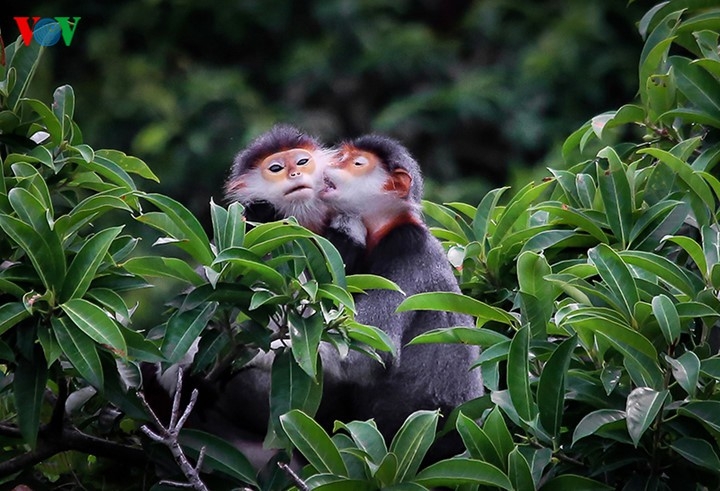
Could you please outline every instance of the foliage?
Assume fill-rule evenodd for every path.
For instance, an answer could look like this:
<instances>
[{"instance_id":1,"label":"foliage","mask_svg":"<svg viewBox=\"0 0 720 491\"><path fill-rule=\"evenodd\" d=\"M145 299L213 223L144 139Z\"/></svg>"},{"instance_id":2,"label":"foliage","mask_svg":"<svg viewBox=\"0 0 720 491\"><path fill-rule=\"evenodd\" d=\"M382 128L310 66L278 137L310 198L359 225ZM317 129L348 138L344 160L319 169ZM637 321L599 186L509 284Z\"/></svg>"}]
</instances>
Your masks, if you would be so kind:
<instances>
[{"instance_id":1,"label":"foliage","mask_svg":"<svg viewBox=\"0 0 720 491\"><path fill-rule=\"evenodd\" d=\"M437 431L438 413L424 410L411 415L391 442L384 442L373 422L338 422L331 437L312 419L322 391L321 346L362 350L370 356L393 348L381 330L353 321L353 292L395 286L374 276L345 276L338 253L327 241L289 220L264 224L245 224L240 206L210 206L213 241L190 211L167 195L139 191L132 175L155 179L143 161L114 150L92 150L73 121L74 95L69 85L55 90L52 107L24 96L41 54L37 45L10 44L0 74L0 136L2 168L0 183L0 449L0 472L14 469L13 482L31 482L34 463L44 482L68 483L75 472L89 488L102 470L95 457L116 456L140 475L147 459L166 462L163 452L151 447L141 450L137 425L147 419L136 398L140 363L189 363L186 354L197 349L191 370L208 380L273 351L269 445L300 452L309 463L300 478L312 489L427 489L438 486L460 489L644 489L717 488L720 484L720 415L718 337L720 274L720 183L714 170L720 158L720 111L714 94L720 93L719 9L700 0L657 4L638 23L646 43L640 56L638 101L591 119L567 139L563 148L568 168L550 170L550 177L511 193L509 188L494 189L477 205L425 203L425 210L456 269L465 294L427 293L407 298L398 309L452 310L476 316L477 326L432 330L411 342L475 343L484 349L474 368L482 371L488 395L456 409L439 432L458 431L467 452L423 468L422 460ZM194 430L181 433L180 443L192 457L205 449L204 477L218 489L242 485L267 490L288 488L276 475L257 475L237 448L217 437ZM184 290L173 298L150 333L135 329L125 292L148 287L147 278L171 278ZM163 233L150 256L133 254L137 239L122 232L127 217ZM157 248L173 248L172 255L153 254Z\"/></svg>"},{"instance_id":2,"label":"foliage","mask_svg":"<svg viewBox=\"0 0 720 491\"><path fill-rule=\"evenodd\" d=\"M72 46L50 49L36 89L43 95L63 79L84 96L77 101L87 139L107 147L123 149L148 161L162 182L151 188L182 201L209 230L208 195L217 197L234 152L277 121L293 122L331 142L375 130L403 140L422 164L426 175L444 186L430 188L432 199L461 199L476 203L476 196L493 185L506 183L508 170L548 161L571 129L591 115L629 100L637 88L633 70L641 44L633 26L643 10L643 3L618 0L545 0L542 4L516 0L465 0L452 2L352 0L312 0L301 3L286 0L248 1L234 3L137 0L99 4L91 0L39 0L0 17L0 26L7 39L19 34L10 14L30 16L76 15L81 17Z\"/></svg>"}]
</instances>

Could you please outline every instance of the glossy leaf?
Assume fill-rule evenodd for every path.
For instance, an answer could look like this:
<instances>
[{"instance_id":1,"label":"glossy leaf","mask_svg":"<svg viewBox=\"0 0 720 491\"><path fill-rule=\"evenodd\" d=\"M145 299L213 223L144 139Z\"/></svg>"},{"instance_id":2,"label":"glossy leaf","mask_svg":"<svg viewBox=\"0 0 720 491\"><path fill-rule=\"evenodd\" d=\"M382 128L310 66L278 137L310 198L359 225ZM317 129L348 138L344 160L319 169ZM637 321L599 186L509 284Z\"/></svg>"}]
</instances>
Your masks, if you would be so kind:
<instances>
[{"instance_id":1,"label":"glossy leaf","mask_svg":"<svg viewBox=\"0 0 720 491\"><path fill-rule=\"evenodd\" d=\"M182 359L207 325L216 309L218 305L213 302L209 302L201 308L197 308L187 311L178 311L168 320L164 338L162 342L161 351L169 363L175 363Z\"/></svg>"},{"instance_id":2,"label":"glossy leaf","mask_svg":"<svg viewBox=\"0 0 720 491\"><path fill-rule=\"evenodd\" d=\"M319 473L330 473L342 476L347 476L347 469L338 449L325 431L314 421L300 410L292 410L286 414L280 416L281 425L296 448Z\"/></svg>"},{"instance_id":3,"label":"glossy leaf","mask_svg":"<svg viewBox=\"0 0 720 491\"><path fill-rule=\"evenodd\" d=\"M697 401L691 402L678 409L678 413L690 416L708 426L715 432L720 432L720 401L716 401Z\"/></svg>"},{"instance_id":4,"label":"glossy leaf","mask_svg":"<svg viewBox=\"0 0 720 491\"><path fill-rule=\"evenodd\" d=\"M588 257L592 263L596 266L601 277L616 297L620 302L628 319L632 317L635 305L639 300L639 295L635 281L628 268L619 255L608 246L604 244L601 244L596 247L588 251Z\"/></svg>"},{"instance_id":5,"label":"glossy leaf","mask_svg":"<svg viewBox=\"0 0 720 491\"><path fill-rule=\"evenodd\" d=\"M83 379L87 381L94 387L102 392L104 383L103 370L97 350L96 346L92 339L82 331L75 328L67 318L56 318L51 319L54 332L60 347L67 358Z\"/></svg>"},{"instance_id":6,"label":"glossy leaf","mask_svg":"<svg viewBox=\"0 0 720 491\"><path fill-rule=\"evenodd\" d=\"M607 158L611 163L610 169L598 177L600 194L603 202L608 223L616 238L620 242L623 250L629 241L633 222L632 218L633 204L631 191L625 169L622 165L614 166L612 161L619 159L612 149L607 148L598 155Z\"/></svg>"},{"instance_id":7,"label":"glossy leaf","mask_svg":"<svg viewBox=\"0 0 720 491\"><path fill-rule=\"evenodd\" d=\"M535 485L529 464L525 458L516 447L508 456L508 471L507 473L513 486L513 489L520 490L520 489L531 490L535 489Z\"/></svg>"},{"instance_id":8,"label":"glossy leaf","mask_svg":"<svg viewBox=\"0 0 720 491\"><path fill-rule=\"evenodd\" d=\"M665 359L670 365L672 370L673 376L680 386L687 392L690 397L694 397L696 393L698 384L701 365L700 359L693 351L687 351L676 359L674 359L666 355Z\"/></svg>"},{"instance_id":9,"label":"glossy leaf","mask_svg":"<svg viewBox=\"0 0 720 491\"><path fill-rule=\"evenodd\" d=\"M516 411L521 419L527 422L533 421L537 410L535 406L530 389L529 380L529 329L527 326L520 329L515 335L511 341L510 348L508 355L507 374L507 384L510 396Z\"/></svg>"},{"instance_id":10,"label":"glossy leaf","mask_svg":"<svg viewBox=\"0 0 720 491\"><path fill-rule=\"evenodd\" d=\"M75 298L68 301L60 306L77 327L96 342L110 348L119 356L125 357L127 353L127 347L124 339L116 323L107 315L105 311L96 305L84 299Z\"/></svg>"},{"instance_id":11,"label":"glossy leaf","mask_svg":"<svg viewBox=\"0 0 720 491\"><path fill-rule=\"evenodd\" d=\"M638 387L628 395L626 409L626 416L629 435L637 448L641 437L654 421L656 417L661 410L669 394L668 390L660 391L656 391L646 387Z\"/></svg>"},{"instance_id":12,"label":"glossy leaf","mask_svg":"<svg viewBox=\"0 0 720 491\"><path fill-rule=\"evenodd\" d=\"M681 329L680 320L676 307L667 295L660 295L652 299L652 307L653 313L658 322L664 337L668 345L674 344L681 334Z\"/></svg>"},{"instance_id":13,"label":"glossy leaf","mask_svg":"<svg viewBox=\"0 0 720 491\"><path fill-rule=\"evenodd\" d=\"M456 428L461 437L466 448L472 458L484 461L499 468L504 468L505 462L500 456L499 451L484 431L475 421L463 414L460 414L456 422Z\"/></svg>"},{"instance_id":14,"label":"glossy leaf","mask_svg":"<svg viewBox=\"0 0 720 491\"><path fill-rule=\"evenodd\" d=\"M2 334L24 319L30 316L31 314L25 307L22 302L8 302L1 306L0 307L0 334Z\"/></svg>"},{"instance_id":15,"label":"glossy leaf","mask_svg":"<svg viewBox=\"0 0 720 491\"><path fill-rule=\"evenodd\" d=\"M359 449L363 450L370 458L372 462L379 464L387 453L387 447L382 435L373 421L368 421L364 422L358 421L353 421L348 423L336 422L335 429L341 428L347 431Z\"/></svg>"},{"instance_id":16,"label":"glossy leaf","mask_svg":"<svg viewBox=\"0 0 720 491\"><path fill-rule=\"evenodd\" d=\"M123 227L116 227L103 230L99 232L86 241L76 255L69 267L64 281L59 300L64 302L73 298L80 298L84 296L87 291L106 255L112 243L121 231Z\"/></svg>"},{"instance_id":17,"label":"glossy leaf","mask_svg":"<svg viewBox=\"0 0 720 491\"><path fill-rule=\"evenodd\" d=\"M134 274L145 277L160 277L171 278L183 281L195 286L199 286L206 282L187 262L177 258L172 258L152 256L145 257L134 257L122 263L123 268Z\"/></svg>"},{"instance_id":18,"label":"glossy leaf","mask_svg":"<svg viewBox=\"0 0 720 491\"><path fill-rule=\"evenodd\" d=\"M573 336L560 344L546 362L540 377L537 389L537 399L540 423L552 436L557 437L560 431L565 400L566 376L574 350L577 345L577 338Z\"/></svg>"},{"instance_id":19,"label":"glossy leaf","mask_svg":"<svg viewBox=\"0 0 720 491\"><path fill-rule=\"evenodd\" d=\"M576 442L583 438L593 435L606 425L625 419L626 415L625 411L610 409L601 409L591 412L584 416L582 420L577 425L574 430L572 440L573 447Z\"/></svg>"},{"instance_id":20,"label":"glossy leaf","mask_svg":"<svg viewBox=\"0 0 720 491\"><path fill-rule=\"evenodd\" d=\"M396 283L381 276L366 274L355 274L346 276L348 291L352 292L365 291L373 289L384 289L404 293Z\"/></svg>"},{"instance_id":21,"label":"glossy leaf","mask_svg":"<svg viewBox=\"0 0 720 491\"><path fill-rule=\"evenodd\" d=\"M398 467L397 478L399 482L416 474L422 461L434 439L439 415L438 411L416 411L407 418L392 440L389 450L398 457Z\"/></svg>"},{"instance_id":22,"label":"glossy leaf","mask_svg":"<svg viewBox=\"0 0 720 491\"><path fill-rule=\"evenodd\" d=\"M482 484L508 490L516 489L506 475L497 468L485 462L477 460L456 457L438 462L422 470L413 481L427 487L454 486L461 484Z\"/></svg>"},{"instance_id":23,"label":"glossy leaf","mask_svg":"<svg viewBox=\"0 0 720 491\"><path fill-rule=\"evenodd\" d=\"M23 439L31 448L35 448L40 422L41 411L44 398L46 385L48 378L48 370L47 363L40 350L36 349L32 360L28 360L23 357L17 360L17 365L14 372L14 376L12 384L14 397L15 407L20 409L17 413L18 426Z\"/></svg>"},{"instance_id":24,"label":"glossy leaf","mask_svg":"<svg viewBox=\"0 0 720 491\"><path fill-rule=\"evenodd\" d=\"M565 491L569 490L578 491L610 491L614 489L613 487L583 476L568 474L562 474L551 479L542 487L542 491Z\"/></svg>"},{"instance_id":25,"label":"glossy leaf","mask_svg":"<svg viewBox=\"0 0 720 491\"><path fill-rule=\"evenodd\" d=\"M708 441L697 438L684 437L676 440L670 444L670 447L681 456L694 464L709 470L716 474L720 468L720 459L715 448Z\"/></svg>"},{"instance_id":26,"label":"glossy leaf","mask_svg":"<svg viewBox=\"0 0 720 491\"><path fill-rule=\"evenodd\" d=\"M255 470L246 457L239 450L222 438L201 431L190 429L183 429L179 436L179 442L186 449L192 449L188 453L196 457L203 448L205 455L204 464L209 468L225 474L248 484L257 485L255 478Z\"/></svg>"},{"instance_id":27,"label":"glossy leaf","mask_svg":"<svg viewBox=\"0 0 720 491\"><path fill-rule=\"evenodd\" d=\"M317 367L318 349L323 329L323 321L321 316L316 314L309 317L303 317L291 311L289 318L290 324L291 349L295 359L298 364L310 377L315 378L317 374Z\"/></svg>"},{"instance_id":28,"label":"glossy leaf","mask_svg":"<svg viewBox=\"0 0 720 491\"><path fill-rule=\"evenodd\" d=\"M478 318L478 326L487 321L494 321L509 325L515 325L516 321L512 316L503 310L489 305L473 298L460 294L449 292L427 292L413 295L405 299L397 308L396 312L402 312L414 310L430 310L447 311L467 314Z\"/></svg>"},{"instance_id":29,"label":"glossy leaf","mask_svg":"<svg viewBox=\"0 0 720 491\"><path fill-rule=\"evenodd\" d=\"M487 329L460 326L458 327L453 327L434 329L419 335L412 339L409 344L441 343L464 344L488 347L504 341L510 341L507 337L495 331Z\"/></svg>"}]
</instances>

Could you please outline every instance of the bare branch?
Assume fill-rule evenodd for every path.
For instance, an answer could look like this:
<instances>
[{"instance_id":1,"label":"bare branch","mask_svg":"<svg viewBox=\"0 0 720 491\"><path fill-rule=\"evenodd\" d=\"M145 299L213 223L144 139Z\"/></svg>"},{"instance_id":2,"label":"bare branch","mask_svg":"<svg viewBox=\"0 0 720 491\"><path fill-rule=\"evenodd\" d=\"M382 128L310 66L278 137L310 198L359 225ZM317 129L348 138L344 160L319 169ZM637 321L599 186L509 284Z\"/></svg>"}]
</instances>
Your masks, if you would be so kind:
<instances>
[{"instance_id":1,"label":"bare branch","mask_svg":"<svg viewBox=\"0 0 720 491\"><path fill-rule=\"evenodd\" d=\"M299 476L292 470L288 464L282 462L278 462L278 466L286 473L291 480L297 487L301 491L309 491L309 488Z\"/></svg>"},{"instance_id":2,"label":"bare branch","mask_svg":"<svg viewBox=\"0 0 720 491\"><path fill-rule=\"evenodd\" d=\"M188 404L180 416L180 406L183 377L183 369L178 366L178 378L175 392L173 399L172 411L169 426L164 425L149 405L141 391L138 395L143 405L157 428L157 433L145 425L140 428L149 438L166 446L170 451L188 482L184 483L168 481L163 481L163 483L174 486L186 488L192 488L198 491L209 491L200 477L200 471L205 452L204 447L201 451L195 466L191 464L178 441L179 432L189 417L198 397L197 389L193 390Z\"/></svg>"}]
</instances>

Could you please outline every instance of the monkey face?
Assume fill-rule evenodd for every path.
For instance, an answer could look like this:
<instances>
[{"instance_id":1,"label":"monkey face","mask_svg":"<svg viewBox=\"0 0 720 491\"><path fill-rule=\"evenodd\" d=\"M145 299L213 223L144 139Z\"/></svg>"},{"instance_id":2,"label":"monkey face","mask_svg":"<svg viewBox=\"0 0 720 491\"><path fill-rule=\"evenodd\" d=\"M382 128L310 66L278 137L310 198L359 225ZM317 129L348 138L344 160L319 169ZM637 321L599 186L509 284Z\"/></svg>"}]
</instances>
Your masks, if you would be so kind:
<instances>
[{"instance_id":1,"label":"monkey face","mask_svg":"<svg viewBox=\"0 0 720 491\"><path fill-rule=\"evenodd\" d=\"M338 211L342 212L362 215L376 207L386 206L388 194L385 184L388 179L389 175L379 158L373 153L355 148L347 144L342 146L323 174L325 186L321 192L319 197Z\"/></svg>"},{"instance_id":2,"label":"monkey face","mask_svg":"<svg viewBox=\"0 0 720 491\"><path fill-rule=\"evenodd\" d=\"M318 164L312 152L302 148L296 148L271 154L260 162L258 166L262 178L272 187L276 188L276 194L281 195L285 199L291 201L312 199L315 195L317 186L322 170L318 171Z\"/></svg>"}]
</instances>

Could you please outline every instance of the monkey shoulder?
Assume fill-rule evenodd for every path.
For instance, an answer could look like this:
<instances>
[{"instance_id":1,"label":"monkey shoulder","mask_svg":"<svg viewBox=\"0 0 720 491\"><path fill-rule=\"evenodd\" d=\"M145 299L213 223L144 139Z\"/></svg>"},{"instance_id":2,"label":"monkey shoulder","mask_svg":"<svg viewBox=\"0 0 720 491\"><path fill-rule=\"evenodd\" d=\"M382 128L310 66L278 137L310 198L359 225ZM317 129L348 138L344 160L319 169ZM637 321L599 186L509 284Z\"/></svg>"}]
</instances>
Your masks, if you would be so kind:
<instances>
[{"instance_id":1,"label":"monkey shoulder","mask_svg":"<svg viewBox=\"0 0 720 491\"><path fill-rule=\"evenodd\" d=\"M424 227L414 224L405 224L395 228L384 237L367 257L367 268L368 272L386 277L396 282L406 294L441 291L459 292L458 284L444 250L439 241Z\"/></svg>"}]
</instances>

